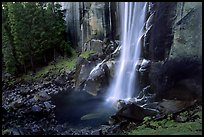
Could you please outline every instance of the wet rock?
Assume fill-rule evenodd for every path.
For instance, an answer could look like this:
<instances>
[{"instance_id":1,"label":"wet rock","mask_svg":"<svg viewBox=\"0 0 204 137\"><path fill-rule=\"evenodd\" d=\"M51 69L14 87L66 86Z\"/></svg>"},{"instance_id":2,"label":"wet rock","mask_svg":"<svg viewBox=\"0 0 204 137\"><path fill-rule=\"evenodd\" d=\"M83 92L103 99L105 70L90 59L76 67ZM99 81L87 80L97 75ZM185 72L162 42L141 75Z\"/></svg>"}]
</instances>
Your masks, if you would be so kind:
<instances>
[{"instance_id":1,"label":"wet rock","mask_svg":"<svg viewBox=\"0 0 204 137\"><path fill-rule=\"evenodd\" d=\"M23 102L21 98L17 99L17 100L12 102L11 105L12 108L15 109L20 108L23 104Z\"/></svg>"},{"instance_id":2,"label":"wet rock","mask_svg":"<svg viewBox=\"0 0 204 137\"><path fill-rule=\"evenodd\" d=\"M144 117L149 116L153 116L157 114L158 114L158 112L150 109L145 109L133 103L125 105L125 106L121 109L113 116L111 117L117 121L115 121L116 123L121 121L123 120L127 120L135 122L140 122L142 121Z\"/></svg>"},{"instance_id":3,"label":"wet rock","mask_svg":"<svg viewBox=\"0 0 204 137\"><path fill-rule=\"evenodd\" d=\"M154 19L155 13L154 13L150 14L150 15L147 20L146 22L146 26L145 26L147 31L149 28L150 30L151 25L152 26Z\"/></svg>"},{"instance_id":4,"label":"wet rock","mask_svg":"<svg viewBox=\"0 0 204 137\"><path fill-rule=\"evenodd\" d=\"M42 108L37 105L33 105L35 106L32 106L31 110L34 112L41 112L42 110Z\"/></svg>"},{"instance_id":5,"label":"wet rock","mask_svg":"<svg viewBox=\"0 0 204 137\"><path fill-rule=\"evenodd\" d=\"M174 100L172 99L183 100L195 100L193 99L202 100L202 91L200 87L201 87L202 79L201 75L202 73L202 67L201 62L200 64L198 60L196 60L189 58L181 59L170 60L165 62L155 62L151 64L150 79L151 85L156 94L156 100L159 101L163 99L167 99Z\"/></svg>"},{"instance_id":6,"label":"wet rock","mask_svg":"<svg viewBox=\"0 0 204 137\"><path fill-rule=\"evenodd\" d=\"M37 102L37 101L34 97L29 99L25 102L28 104L32 104L31 105Z\"/></svg>"},{"instance_id":7,"label":"wet rock","mask_svg":"<svg viewBox=\"0 0 204 137\"><path fill-rule=\"evenodd\" d=\"M44 87L46 88L50 86L51 82L49 81L43 81L42 85L43 83L43 87Z\"/></svg>"},{"instance_id":8,"label":"wet rock","mask_svg":"<svg viewBox=\"0 0 204 137\"><path fill-rule=\"evenodd\" d=\"M109 55L115 51L118 46L119 45L115 42L111 41L111 43L105 46L103 50L104 54Z\"/></svg>"},{"instance_id":9,"label":"wet rock","mask_svg":"<svg viewBox=\"0 0 204 137\"><path fill-rule=\"evenodd\" d=\"M165 114L169 114L176 113L185 109L190 106L194 105L196 102L196 100L192 101L188 101L174 100L168 100L162 99L164 100L157 105L160 107L160 111Z\"/></svg>"},{"instance_id":10,"label":"wet rock","mask_svg":"<svg viewBox=\"0 0 204 137\"><path fill-rule=\"evenodd\" d=\"M105 63L107 66L110 72L110 76L113 78L114 77L115 67L116 61L112 60L108 60L110 61L106 61Z\"/></svg>"},{"instance_id":11,"label":"wet rock","mask_svg":"<svg viewBox=\"0 0 204 137\"><path fill-rule=\"evenodd\" d=\"M81 62L81 65L80 63L76 63L78 64L76 67L75 80L76 78L75 85L75 90L79 90L83 88L84 84L84 83L87 79L89 76L89 74L94 67L95 67L96 63L94 62L90 62L84 59L82 59L78 62Z\"/></svg>"},{"instance_id":12,"label":"wet rock","mask_svg":"<svg viewBox=\"0 0 204 137\"><path fill-rule=\"evenodd\" d=\"M138 105L142 106L146 104L150 103L154 101L155 95L156 94L152 93L151 88L151 86L149 85L144 88L142 90L137 97L138 98L132 98L136 100L131 102L134 102Z\"/></svg>"},{"instance_id":13,"label":"wet rock","mask_svg":"<svg viewBox=\"0 0 204 137\"><path fill-rule=\"evenodd\" d=\"M38 100L42 101L46 101L50 99L51 99L51 95L50 97L45 91L42 91L34 95L34 98L37 102Z\"/></svg>"},{"instance_id":14,"label":"wet rock","mask_svg":"<svg viewBox=\"0 0 204 137\"><path fill-rule=\"evenodd\" d=\"M11 135L12 131L9 129L4 130L2 131L2 135Z\"/></svg>"},{"instance_id":15,"label":"wet rock","mask_svg":"<svg viewBox=\"0 0 204 137\"><path fill-rule=\"evenodd\" d=\"M117 59L115 58L119 57L121 48L121 46L118 46L115 50L115 51L111 53L111 57Z\"/></svg>"},{"instance_id":16,"label":"wet rock","mask_svg":"<svg viewBox=\"0 0 204 137\"><path fill-rule=\"evenodd\" d=\"M31 128L33 134L36 135L42 135L43 133L42 129L40 129L40 127L38 125L34 124Z\"/></svg>"},{"instance_id":17,"label":"wet rock","mask_svg":"<svg viewBox=\"0 0 204 137\"><path fill-rule=\"evenodd\" d=\"M143 72L144 71L148 68L150 67L151 63L151 61L149 60L143 59L140 66L139 72Z\"/></svg>"},{"instance_id":18,"label":"wet rock","mask_svg":"<svg viewBox=\"0 0 204 137\"><path fill-rule=\"evenodd\" d=\"M103 133L101 129L97 129L99 130L95 130L91 132L91 135L103 135Z\"/></svg>"},{"instance_id":19,"label":"wet rock","mask_svg":"<svg viewBox=\"0 0 204 137\"><path fill-rule=\"evenodd\" d=\"M95 96L99 93L98 92L102 90L102 88L107 86L109 82L110 74L109 70L106 64L98 64L90 73L88 78L85 82L83 90L94 96Z\"/></svg>"},{"instance_id":20,"label":"wet rock","mask_svg":"<svg viewBox=\"0 0 204 137\"><path fill-rule=\"evenodd\" d=\"M44 104L47 110L49 111L52 107L50 103L48 102L44 102Z\"/></svg>"},{"instance_id":21,"label":"wet rock","mask_svg":"<svg viewBox=\"0 0 204 137\"><path fill-rule=\"evenodd\" d=\"M59 76L61 77L57 77L55 80L55 84L59 86L60 86L64 85L66 81L65 76Z\"/></svg>"},{"instance_id":22,"label":"wet rock","mask_svg":"<svg viewBox=\"0 0 204 137\"><path fill-rule=\"evenodd\" d=\"M18 129L14 128L12 130L12 135L21 135Z\"/></svg>"}]
</instances>

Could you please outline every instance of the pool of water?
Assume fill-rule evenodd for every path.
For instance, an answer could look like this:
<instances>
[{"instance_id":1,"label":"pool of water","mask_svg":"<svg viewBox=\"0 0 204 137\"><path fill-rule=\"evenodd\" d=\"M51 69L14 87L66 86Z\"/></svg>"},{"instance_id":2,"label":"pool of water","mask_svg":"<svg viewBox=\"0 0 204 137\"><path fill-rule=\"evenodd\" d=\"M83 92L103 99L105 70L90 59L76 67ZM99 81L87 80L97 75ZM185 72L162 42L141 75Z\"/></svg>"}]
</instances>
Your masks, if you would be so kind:
<instances>
[{"instance_id":1,"label":"pool of water","mask_svg":"<svg viewBox=\"0 0 204 137\"><path fill-rule=\"evenodd\" d=\"M56 117L59 123L64 124L62 123L67 123L71 126L84 127L97 127L101 125L108 124L109 117L115 112L115 109L110 105L104 104L105 100L103 96L93 96L85 92L74 92L70 91L72 92L62 92L53 96L52 100L56 106Z\"/></svg>"}]
</instances>

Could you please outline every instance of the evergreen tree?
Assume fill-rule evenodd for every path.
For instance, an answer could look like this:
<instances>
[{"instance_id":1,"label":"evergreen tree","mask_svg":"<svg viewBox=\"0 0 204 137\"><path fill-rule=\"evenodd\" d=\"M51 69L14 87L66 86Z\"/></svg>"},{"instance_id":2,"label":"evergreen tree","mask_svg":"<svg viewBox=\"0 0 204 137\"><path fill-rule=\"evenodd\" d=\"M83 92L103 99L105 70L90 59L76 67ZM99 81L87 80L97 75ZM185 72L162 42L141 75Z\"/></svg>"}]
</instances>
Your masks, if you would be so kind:
<instances>
[{"instance_id":1,"label":"evergreen tree","mask_svg":"<svg viewBox=\"0 0 204 137\"><path fill-rule=\"evenodd\" d=\"M53 59L55 59L55 52L57 51L66 52L67 55L71 55L71 50L70 45L65 40L65 22L63 19L63 13L60 9L61 5L52 3L34 2L6 2L2 4L2 24L3 54L3 61L5 62L6 70L11 73L20 72L20 68L24 68L24 72L26 73L28 68L32 68L33 72L35 72L35 68L37 63L37 59L44 59L46 63L46 51L53 52Z\"/></svg>"}]
</instances>

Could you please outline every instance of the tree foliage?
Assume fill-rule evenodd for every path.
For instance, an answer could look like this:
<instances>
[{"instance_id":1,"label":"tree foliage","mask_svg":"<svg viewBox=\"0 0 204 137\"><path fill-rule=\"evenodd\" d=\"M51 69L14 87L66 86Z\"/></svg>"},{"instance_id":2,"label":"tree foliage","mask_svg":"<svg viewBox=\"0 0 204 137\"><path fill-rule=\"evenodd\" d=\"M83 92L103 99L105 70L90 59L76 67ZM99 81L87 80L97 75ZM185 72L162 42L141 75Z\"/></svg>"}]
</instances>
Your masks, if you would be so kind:
<instances>
[{"instance_id":1,"label":"tree foliage","mask_svg":"<svg viewBox=\"0 0 204 137\"><path fill-rule=\"evenodd\" d=\"M29 68L35 71L36 65L40 59L46 61L47 55L46 57L47 52L52 53L53 58L55 58L55 52L57 51L61 53L70 56L71 52L70 44L65 40L65 22L63 19L63 13L60 8L61 6L52 2L2 2L2 43L3 47L2 49L3 57L3 61L5 65L7 71L12 74L16 74L20 72L26 72Z\"/></svg>"}]
</instances>

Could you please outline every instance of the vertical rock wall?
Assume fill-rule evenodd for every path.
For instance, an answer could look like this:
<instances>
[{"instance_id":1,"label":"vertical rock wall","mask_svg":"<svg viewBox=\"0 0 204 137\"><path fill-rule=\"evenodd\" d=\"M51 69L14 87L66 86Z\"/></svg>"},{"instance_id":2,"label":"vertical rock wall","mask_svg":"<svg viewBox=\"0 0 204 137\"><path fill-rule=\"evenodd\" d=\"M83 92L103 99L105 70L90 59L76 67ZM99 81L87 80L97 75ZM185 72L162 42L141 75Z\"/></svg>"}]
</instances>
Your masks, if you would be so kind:
<instances>
[{"instance_id":1,"label":"vertical rock wall","mask_svg":"<svg viewBox=\"0 0 204 137\"><path fill-rule=\"evenodd\" d=\"M120 26L116 22L118 19L118 4L115 2L59 2L66 11L65 16L67 27L68 38L77 49L82 52L88 49L89 50L86 43L92 39L95 39L103 41L105 37L106 38L113 40L115 39L117 31L116 27Z\"/></svg>"},{"instance_id":2,"label":"vertical rock wall","mask_svg":"<svg viewBox=\"0 0 204 137\"><path fill-rule=\"evenodd\" d=\"M170 52L170 59L181 58L189 58L196 59L201 61L202 59L202 3L200 2L178 2L176 9L176 18L175 22L173 26L174 30L174 37L172 46Z\"/></svg>"},{"instance_id":3,"label":"vertical rock wall","mask_svg":"<svg viewBox=\"0 0 204 137\"><path fill-rule=\"evenodd\" d=\"M147 21L146 27L147 29L144 40L145 40L144 49L144 56L152 61L151 66L149 77L152 89L157 93L157 99L167 98L168 99L172 99L189 100L193 99L202 100L202 52L201 54L202 46L202 2L175 2L177 3L169 2L165 3L159 2L155 2L150 4L150 9L149 11L150 15Z\"/></svg>"}]
</instances>

